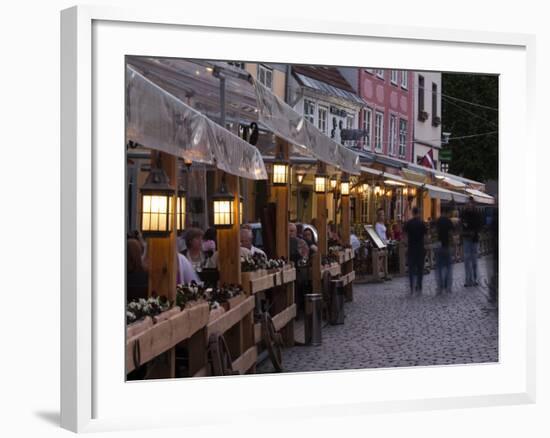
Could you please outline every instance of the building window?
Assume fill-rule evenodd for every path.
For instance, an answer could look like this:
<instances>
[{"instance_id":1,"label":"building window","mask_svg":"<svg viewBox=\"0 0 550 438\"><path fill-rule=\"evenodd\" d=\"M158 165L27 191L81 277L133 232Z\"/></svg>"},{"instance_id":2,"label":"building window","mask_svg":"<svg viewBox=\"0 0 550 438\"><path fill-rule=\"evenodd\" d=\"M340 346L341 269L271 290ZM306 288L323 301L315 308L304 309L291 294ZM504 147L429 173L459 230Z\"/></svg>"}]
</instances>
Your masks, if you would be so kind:
<instances>
[{"instance_id":1,"label":"building window","mask_svg":"<svg viewBox=\"0 0 550 438\"><path fill-rule=\"evenodd\" d=\"M229 65L236 67L240 69L245 69L245 63L243 62L228 62Z\"/></svg>"},{"instance_id":2,"label":"building window","mask_svg":"<svg viewBox=\"0 0 550 438\"><path fill-rule=\"evenodd\" d=\"M441 120L439 116L438 115L438 88L436 83L432 83L432 125L436 127L440 125L441 124Z\"/></svg>"},{"instance_id":3,"label":"building window","mask_svg":"<svg viewBox=\"0 0 550 438\"><path fill-rule=\"evenodd\" d=\"M375 74L375 69L369 68L365 68L365 71L371 74Z\"/></svg>"},{"instance_id":4,"label":"building window","mask_svg":"<svg viewBox=\"0 0 550 438\"><path fill-rule=\"evenodd\" d=\"M382 150L382 144L383 126L383 122L384 114L381 112L377 111L375 117L375 150L379 152L383 151Z\"/></svg>"},{"instance_id":5,"label":"building window","mask_svg":"<svg viewBox=\"0 0 550 438\"><path fill-rule=\"evenodd\" d=\"M384 79L384 70L382 69L375 69L376 76L382 79Z\"/></svg>"},{"instance_id":6,"label":"building window","mask_svg":"<svg viewBox=\"0 0 550 438\"><path fill-rule=\"evenodd\" d=\"M328 108L323 106L319 106L318 109L318 127L320 131L326 134L327 132L328 109Z\"/></svg>"},{"instance_id":7,"label":"building window","mask_svg":"<svg viewBox=\"0 0 550 438\"><path fill-rule=\"evenodd\" d=\"M449 171L449 163L447 162L441 162L441 171L445 173L448 173Z\"/></svg>"},{"instance_id":8,"label":"building window","mask_svg":"<svg viewBox=\"0 0 550 438\"><path fill-rule=\"evenodd\" d=\"M354 124L354 120L356 118L352 115L348 115L346 119L346 129L353 129Z\"/></svg>"},{"instance_id":9,"label":"building window","mask_svg":"<svg viewBox=\"0 0 550 438\"><path fill-rule=\"evenodd\" d=\"M305 119L312 123L314 123L315 102L312 101L307 99L304 99L304 110L303 112Z\"/></svg>"},{"instance_id":10,"label":"building window","mask_svg":"<svg viewBox=\"0 0 550 438\"><path fill-rule=\"evenodd\" d=\"M398 71L396 70L391 70L391 83L397 85L398 83Z\"/></svg>"},{"instance_id":11,"label":"building window","mask_svg":"<svg viewBox=\"0 0 550 438\"><path fill-rule=\"evenodd\" d=\"M427 114L425 111L424 95L425 95L424 91L425 85L425 80L423 76L419 75L418 80L418 119L421 121L425 121L427 118Z\"/></svg>"},{"instance_id":12,"label":"building window","mask_svg":"<svg viewBox=\"0 0 550 438\"><path fill-rule=\"evenodd\" d=\"M262 64L258 64L258 78L259 82L269 89L272 89L273 81L273 70L270 68Z\"/></svg>"},{"instance_id":13,"label":"building window","mask_svg":"<svg viewBox=\"0 0 550 438\"><path fill-rule=\"evenodd\" d=\"M406 70L402 70L401 75L401 87L404 89L408 89L408 73Z\"/></svg>"},{"instance_id":14,"label":"building window","mask_svg":"<svg viewBox=\"0 0 550 438\"><path fill-rule=\"evenodd\" d=\"M407 121L403 119L400 119L399 126L399 157L404 158L405 158L406 154L407 129Z\"/></svg>"},{"instance_id":15,"label":"building window","mask_svg":"<svg viewBox=\"0 0 550 438\"><path fill-rule=\"evenodd\" d=\"M364 140L364 149L370 150L372 146L371 142L372 134L372 110L368 108L365 108L363 114L363 129L365 133Z\"/></svg>"},{"instance_id":16,"label":"building window","mask_svg":"<svg viewBox=\"0 0 550 438\"><path fill-rule=\"evenodd\" d=\"M396 154L397 132L397 118L393 113L390 117L390 123L388 135L389 151L389 155L394 155Z\"/></svg>"}]
</instances>

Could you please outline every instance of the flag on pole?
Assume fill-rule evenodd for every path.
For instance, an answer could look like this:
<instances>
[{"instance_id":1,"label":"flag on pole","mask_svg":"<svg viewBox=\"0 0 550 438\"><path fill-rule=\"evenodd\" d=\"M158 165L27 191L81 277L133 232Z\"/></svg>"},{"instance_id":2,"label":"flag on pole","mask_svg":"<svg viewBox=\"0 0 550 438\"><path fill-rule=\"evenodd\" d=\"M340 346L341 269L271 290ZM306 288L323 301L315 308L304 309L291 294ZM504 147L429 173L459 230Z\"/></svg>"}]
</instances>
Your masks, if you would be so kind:
<instances>
[{"instance_id":1,"label":"flag on pole","mask_svg":"<svg viewBox=\"0 0 550 438\"><path fill-rule=\"evenodd\" d=\"M433 149L430 149L427 153L422 159L420 163L422 166L427 167L433 169L435 169L434 161L433 156Z\"/></svg>"}]
</instances>

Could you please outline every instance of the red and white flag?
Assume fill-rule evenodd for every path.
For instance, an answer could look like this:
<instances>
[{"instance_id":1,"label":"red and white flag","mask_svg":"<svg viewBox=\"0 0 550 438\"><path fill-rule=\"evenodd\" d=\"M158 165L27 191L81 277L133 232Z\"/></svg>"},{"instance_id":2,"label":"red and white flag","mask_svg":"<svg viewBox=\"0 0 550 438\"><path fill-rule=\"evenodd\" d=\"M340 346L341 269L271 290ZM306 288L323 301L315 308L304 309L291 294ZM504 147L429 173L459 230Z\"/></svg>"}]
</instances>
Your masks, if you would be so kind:
<instances>
[{"instance_id":1,"label":"red and white flag","mask_svg":"<svg viewBox=\"0 0 550 438\"><path fill-rule=\"evenodd\" d=\"M433 156L433 149L430 149L427 153L422 159L420 163L422 166L427 167L433 169L435 169L434 161Z\"/></svg>"}]
</instances>

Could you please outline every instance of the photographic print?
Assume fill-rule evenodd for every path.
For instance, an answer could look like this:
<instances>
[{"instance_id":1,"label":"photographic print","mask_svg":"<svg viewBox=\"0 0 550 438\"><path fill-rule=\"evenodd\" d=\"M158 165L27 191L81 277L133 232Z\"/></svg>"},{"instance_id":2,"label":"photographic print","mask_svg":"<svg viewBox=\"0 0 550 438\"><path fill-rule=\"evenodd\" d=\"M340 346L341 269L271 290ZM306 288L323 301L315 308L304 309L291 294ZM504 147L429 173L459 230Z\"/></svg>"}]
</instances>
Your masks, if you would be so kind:
<instances>
[{"instance_id":1,"label":"photographic print","mask_svg":"<svg viewBox=\"0 0 550 438\"><path fill-rule=\"evenodd\" d=\"M174 378L490 363L499 362L498 335L498 75L358 67L126 56L126 290L126 376L129 381Z\"/></svg>"}]
</instances>

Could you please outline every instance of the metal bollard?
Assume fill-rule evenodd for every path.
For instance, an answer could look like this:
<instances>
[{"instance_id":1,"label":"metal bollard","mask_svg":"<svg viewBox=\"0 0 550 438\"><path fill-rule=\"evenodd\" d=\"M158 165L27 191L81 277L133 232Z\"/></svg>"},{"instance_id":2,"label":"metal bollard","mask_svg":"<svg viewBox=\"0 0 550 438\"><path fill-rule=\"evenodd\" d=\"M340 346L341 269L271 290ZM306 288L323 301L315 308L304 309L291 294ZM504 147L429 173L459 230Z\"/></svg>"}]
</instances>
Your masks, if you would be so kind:
<instances>
[{"instance_id":1,"label":"metal bollard","mask_svg":"<svg viewBox=\"0 0 550 438\"><path fill-rule=\"evenodd\" d=\"M317 346L322 344L321 328L322 320L321 310L322 298L322 294L305 294L305 344L310 345Z\"/></svg>"},{"instance_id":2,"label":"metal bollard","mask_svg":"<svg viewBox=\"0 0 550 438\"><path fill-rule=\"evenodd\" d=\"M344 324L344 299L345 291L342 279L336 279L331 281L330 300L331 302L329 320L330 325Z\"/></svg>"}]
</instances>

